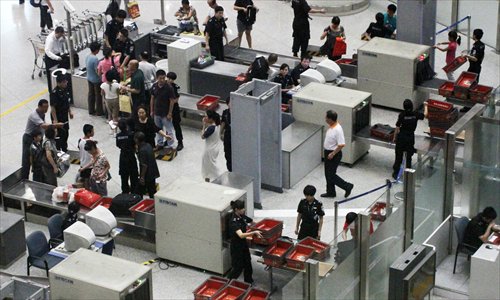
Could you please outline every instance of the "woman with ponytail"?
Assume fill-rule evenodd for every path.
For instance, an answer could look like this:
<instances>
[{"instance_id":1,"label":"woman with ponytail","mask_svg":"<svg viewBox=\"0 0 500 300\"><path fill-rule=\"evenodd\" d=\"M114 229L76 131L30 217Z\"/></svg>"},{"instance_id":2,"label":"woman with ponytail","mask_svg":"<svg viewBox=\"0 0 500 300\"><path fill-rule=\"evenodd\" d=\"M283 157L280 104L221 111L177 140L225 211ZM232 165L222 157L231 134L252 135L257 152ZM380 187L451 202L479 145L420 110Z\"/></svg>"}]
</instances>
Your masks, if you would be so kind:
<instances>
[{"instance_id":1,"label":"woman with ponytail","mask_svg":"<svg viewBox=\"0 0 500 300\"><path fill-rule=\"evenodd\" d=\"M208 182L212 179L217 178L221 173L217 165L217 159L220 151L219 126L221 122L220 115L216 112L210 110L206 112L206 115L203 119L203 127L201 133L201 138L205 141L205 145L203 154L202 159L202 175L204 179Z\"/></svg>"},{"instance_id":2,"label":"woman with ponytail","mask_svg":"<svg viewBox=\"0 0 500 300\"><path fill-rule=\"evenodd\" d=\"M436 45L433 47L441 51L446 52L446 65L448 65L453 62L456 56L456 51L457 47L461 44L461 37L459 36L458 35L456 31L450 31L448 34L448 42L443 42ZM447 78L451 81L455 81L455 79L452 70L452 72L447 73ZM438 47L441 45L447 45L447 47Z\"/></svg>"},{"instance_id":3,"label":"woman with ponytail","mask_svg":"<svg viewBox=\"0 0 500 300\"><path fill-rule=\"evenodd\" d=\"M245 215L245 202L241 200L237 200L235 201L231 201L231 207L233 211L229 223L228 229L231 242L230 248L232 269L231 270L228 277L231 279L237 279L243 271L244 275L244 281L251 284L253 281L252 275L253 271L251 263L251 258L249 248L246 239L255 236L262 237L260 231L255 231L247 232L247 225L253 221L253 220Z\"/></svg>"}]
</instances>

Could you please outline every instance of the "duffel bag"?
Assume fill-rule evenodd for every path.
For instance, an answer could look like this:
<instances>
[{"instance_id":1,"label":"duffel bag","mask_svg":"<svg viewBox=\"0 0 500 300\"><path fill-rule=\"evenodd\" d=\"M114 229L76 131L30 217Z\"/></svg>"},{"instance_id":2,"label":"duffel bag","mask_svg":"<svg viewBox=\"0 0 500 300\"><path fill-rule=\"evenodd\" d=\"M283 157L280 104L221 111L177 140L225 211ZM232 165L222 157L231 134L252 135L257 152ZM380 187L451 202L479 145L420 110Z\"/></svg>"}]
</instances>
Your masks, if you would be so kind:
<instances>
[{"instance_id":1,"label":"duffel bag","mask_svg":"<svg viewBox=\"0 0 500 300\"><path fill-rule=\"evenodd\" d=\"M131 216L131 214L129 210L129 208L133 206L142 200L142 196L135 194L129 194L121 193L123 194L119 194L112 199L112 202L110 207L110 211L116 216Z\"/></svg>"}]
</instances>

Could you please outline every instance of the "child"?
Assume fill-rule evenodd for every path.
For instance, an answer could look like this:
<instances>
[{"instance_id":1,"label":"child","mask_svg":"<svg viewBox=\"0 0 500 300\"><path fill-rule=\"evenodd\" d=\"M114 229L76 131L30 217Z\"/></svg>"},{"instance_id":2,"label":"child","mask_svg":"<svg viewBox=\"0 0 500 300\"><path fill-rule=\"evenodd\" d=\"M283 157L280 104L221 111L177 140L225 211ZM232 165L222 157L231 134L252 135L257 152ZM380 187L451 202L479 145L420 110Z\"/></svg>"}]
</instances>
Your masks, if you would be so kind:
<instances>
[{"instance_id":1,"label":"child","mask_svg":"<svg viewBox=\"0 0 500 300\"><path fill-rule=\"evenodd\" d=\"M450 31L448 34L448 42L443 42L436 45L433 47L441 51L446 52L446 64L448 65L454 61L456 55L456 51L457 47L461 44L461 37L459 37L456 31ZM454 76L453 71L446 74L448 79L449 80L454 82L455 80ZM437 47L440 45L449 45L446 47Z\"/></svg>"},{"instance_id":2,"label":"child","mask_svg":"<svg viewBox=\"0 0 500 300\"><path fill-rule=\"evenodd\" d=\"M356 224L355 222L358 216L358 214L354 212L350 212L346 215L346 219L345 222L343 226L342 236L344 240L347 240L347 233L349 229L349 231L352 237L356 236L355 228ZM371 235L374 231L373 224L371 220L370 221L370 225L369 232Z\"/></svg>"},{"instance_id":3,"label":"child","mask_svg":"<svg viewBox=\"0 0 500 300\"><path fill-rule=\"evenodd\" d=\"M32 135L33 137L33 142L30 148L30 158L32 167L33 177L33 181L40 182L44 182L44 178L42 165L45 153L44 149L42 148L42 144L41 142L43 138L43 133L39 130L35 130Z\"/></svg>"},{"instance_id":4,"label":"child","mask_svg":"<svg viewBox=\"0 0 500 300\"><path fill-rule=\"evenodd\" d=\"M179 92L180 88L175 82L177 77L176 73L172 72L167 72L167 82L173 87L174 95L175 99L173 109L172 120L176 138L178 143L176 150L180 151L184 148L183 143L183 136L181 126L180 128L181 118L180 111L178 102L180 97Z\"/></svg>"},{"instance_id":5,"label":"child","mask_svg":"<svg viewBox=\"0 0 500 300\"><path fill-rule=\"evenodd\" d=\"M129 129L127 124L127 120L121 118L118 123L118 127L120 130L116 137L116 146L120 149L119 166L119 173L121 177L121 185L122 193L126 193L135 192L137 188L138 179L138 175L137 162L135 155L135 150L134 135L133 131ZM130 185L128 184L130 179Z\"/></svg>"},{"instance_id":6,"label":"child","mask_svg":"<svg viewBox=\"0 0 500 300\"><path fill-rule=\"evenodd\" d=\"M94 135L94 129L93 125L89 124L85 124L83 127L83 131L84 135L78 142L80 165L82 167L87 165L91 162L92 158L90 154L84 149L87 141L92 139ZM85 169L79 173L79 178L83 181L83 185L85 189L89 189L89 181L92 168L87 168L89 169Z\"/></svg>"}]
</instances>

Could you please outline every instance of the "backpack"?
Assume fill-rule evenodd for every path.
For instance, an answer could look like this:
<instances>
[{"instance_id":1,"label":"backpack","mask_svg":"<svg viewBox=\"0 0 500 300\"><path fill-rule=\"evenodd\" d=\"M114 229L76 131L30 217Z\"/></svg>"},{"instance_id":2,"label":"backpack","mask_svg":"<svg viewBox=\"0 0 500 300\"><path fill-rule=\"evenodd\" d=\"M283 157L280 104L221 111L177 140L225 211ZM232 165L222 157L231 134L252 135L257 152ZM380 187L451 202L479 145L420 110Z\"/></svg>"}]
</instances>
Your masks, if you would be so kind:
<instances>
[{"instance_id":1,"label":"backpack","mask_svg":"<svg viewBox=\"0 0 500 300\"><path fill-rule=\"evenodd\" d=\"M41 7L41 0L30 0L30 4L34 7L37 8Z\"/></svg>"},{"instance_id":2,"label":"backpack","mask_svg":"<svg viewBox=\"0 0 500 300\"><path fill-rule=\"evenodd\" d=\"M123 194L119 194L112 199L112 202L110 207L110 211L116 216L129 216L132 214L129 210L129 208L133 206L142 200L142 196L135 194L127 194L121 193Z\"/></svg>"},{"instance_id":3,"label":"backpack","mask_svg":"<svg viewBox=\"0 0 500 300\"><path fill-rule=\"evenodd\" d=\"M109 15L114 19L119 9L119 6L116 0L110 0L110 1L106 9L105 14L105 15ZM36 0L32 0L30 1L34 1Z\"/></svg>"},{"instance_id":4,"label":"backpack","mask_svg":"<svg viewBox=\"0 0 500 300\"><path fill-rule=\"evenodd\" d=\"M256 16L257 12L256 8L252 5L253 6L248 6L247 9L246 21L248 25L252 25L254 24L256 20Z\"/></svg>"},{"instance_id":5,"label":"backpack","mask_svg":"<svg viewBox=\"0 0 500 300\"><path fill-rule=\"evenodd\" d=\"M267 80L268 78L268 74L269 66L267 61L264 57L260 57L256 59L255 59L251 66L251 70L249 72L248 76L248 80L251 80L255 78L258 79Z\"/></svg>"},{"instance_id":6,"label":"backpack","mask_svg":"<svg viewBox=\"0 0 500 300\"><path fill-rule=\"evenodd\" d=\"M107 78L107 74L111 74L111 77L112 79L118 81L116 82L120 82L120 76L118 71L115 66L114 62L114 58L112 55L110 58L111 60L112 66L113 67L106 72L106 76Z\"/></svg>"}]
</instances>

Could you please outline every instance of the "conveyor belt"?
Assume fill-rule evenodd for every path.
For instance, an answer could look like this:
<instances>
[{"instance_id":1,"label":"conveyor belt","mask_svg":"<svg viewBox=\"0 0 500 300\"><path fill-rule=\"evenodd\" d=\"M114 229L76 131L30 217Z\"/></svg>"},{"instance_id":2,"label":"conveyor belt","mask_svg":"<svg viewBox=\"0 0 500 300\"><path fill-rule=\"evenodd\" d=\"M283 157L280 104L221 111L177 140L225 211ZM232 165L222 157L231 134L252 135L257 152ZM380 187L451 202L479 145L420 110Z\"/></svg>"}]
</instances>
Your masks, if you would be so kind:
<instances>
[{"instance_id":1,"label":"conveyor belt","mask_svg":"<svg viewBox=\"0 0 500 300\"><path fill-rule=\"evenodd\" d=\"M447 81L447 80L436 78L434 78L430 80L424 82L418 86L417 85L417 90L422 92L426 92L436 94L438 94L439 87Z\"/></svg>"},{"instance_id":2,"label":"conveyor belt","mask_svg":"<svg viewBox=\"0 0 500 300\"><path fill-rule=\"evenodd\" d=\"M257 55L261 55L267 58L270 53L262 51L251 49L239 47L239 48L227 44L224 48L224 55L225 61L230 62L247 65L250 65L255 59ZM295 57L282 55L278 55L278 60L275 66L279 66L284 63L288 64L292 68L297 65L300 61L300 59ZM313 69L319 61L318 61L313 58L310 65Z\"/></svg>"}]
</instances>

